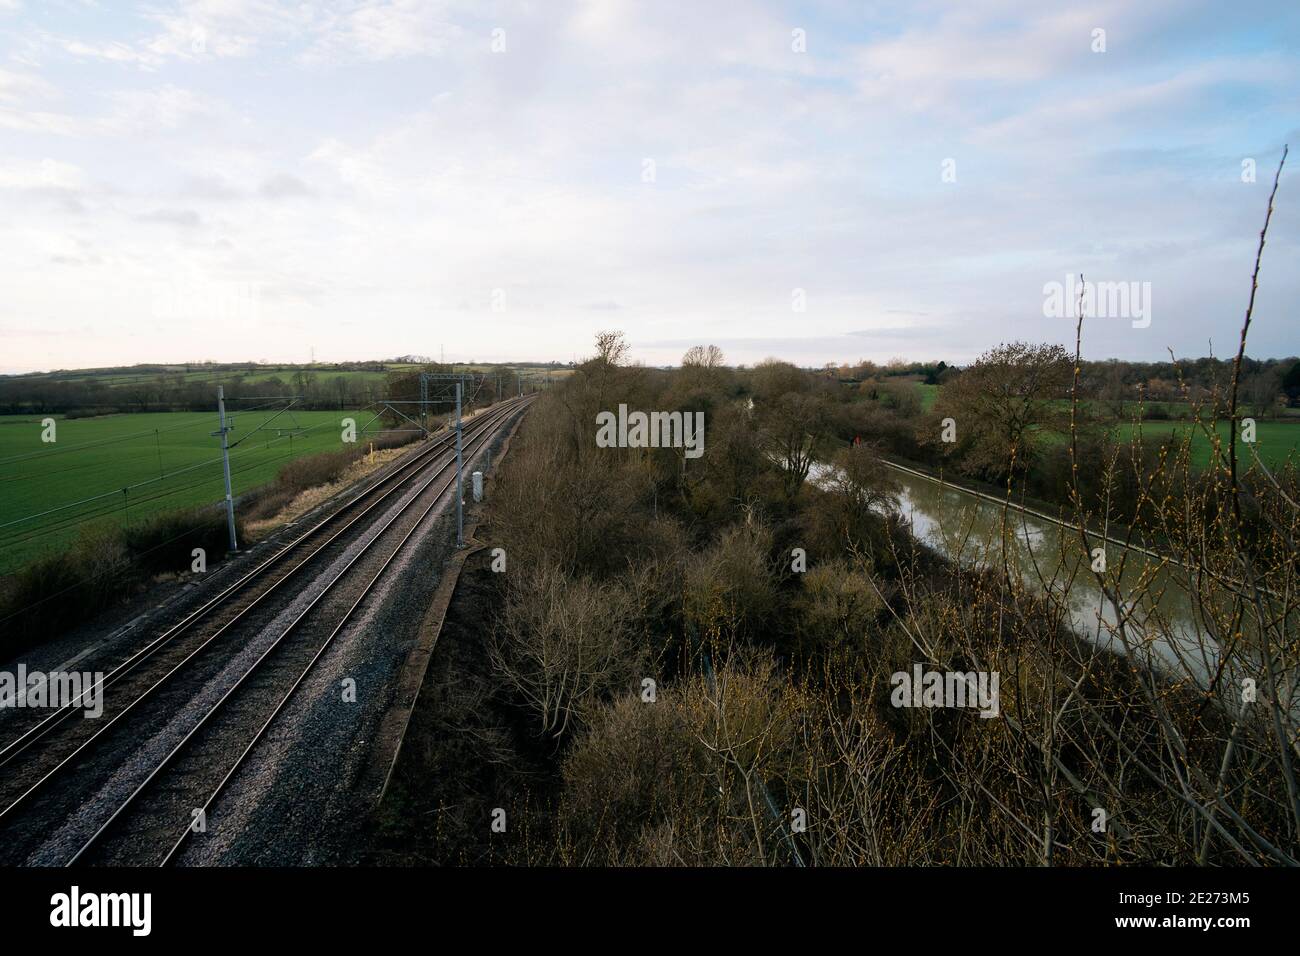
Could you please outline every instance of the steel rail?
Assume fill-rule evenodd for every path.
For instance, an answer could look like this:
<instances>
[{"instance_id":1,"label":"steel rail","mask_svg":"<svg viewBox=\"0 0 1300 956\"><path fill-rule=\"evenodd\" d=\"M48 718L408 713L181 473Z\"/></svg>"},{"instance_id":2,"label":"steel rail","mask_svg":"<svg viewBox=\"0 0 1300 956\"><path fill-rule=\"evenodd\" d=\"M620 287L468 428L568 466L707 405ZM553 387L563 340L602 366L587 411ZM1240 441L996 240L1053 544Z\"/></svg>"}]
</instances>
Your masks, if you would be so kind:
<instances>
[{"instance_id":1,"label":"steel rail","mask_svg":"<svg viewBox=\"0 0 1300 956\"><path fill-rule=\"evenodd\" d=\"M435 440L433 444L379 478L234 582L110 671L98 685L101 692L130 674L153 655L273 569L305 542L382 488L395 482L384 494L372 501L334 534L321 544L240 612L236 620L276 589L283 581L294 575L385 500L415 474L426 467L431 459L448 450L455 433L451 432ZM0 748L0 769L6 765L83 707L87 695L94 689L93 685L77 696ZM484 414L489 415L518 405L519 399L501 403L501 408L485 410ZM8 810L0 810L1 820Z\"/></svg>"},{"instance_id":2,"label":"steel rail","mask_svg":"<svg viewBox=\"0 0 1300 956\"><path fill-rule=\"evenodd\" d=\"M430 514L445 501L446 494L455 484L455 463L452 459L427 480L363 547L357 551L316 596L294 618L227 691L216 700L203 716L68 861L65 865L72 866L87 855L137 799L171 764L190 742L262 666L360 560L374 548L387 531L411 509L427 489L445 476L445 480L399 540L390 550L379 569L375 572L258 729L200 808L205 815L270 726L336 638L348 624L359 607L385 575L389 567ZM473 444L466 457L471 457L493 438L510 413L493 416L471 439ZM159 865L164 867L173 861L193 830L192 823L184 828Z\"/></svg>"},{"instance_id":3,"label":"steel rail","mask_svg":"<svg viewBox=\"0 0 1300 956\"><path fill-rule=\"evenodd\" d=\"M48 771L11 803L0 811L0 824L20 806L24 804L36 793L43 789L52 778L71 765L89 748L98 741L123 718L157 690L169 682L172 677L192 661L235 624L252 608L294 573L306 564L305 560L266 591L259 595L252 604L240 610L236 617L222 625L220 629L210 636L156 681L151 684L124 708L103 725L52 768ZM476 417L471 426L475 437L490 429L502 419L512 413L519 406L517 401L494 411L487 411L482 418ZM405 479L401 483L388 491L359 514L342 529L333 535L326 544L330 543L345 531L403 486ZM21 749L26 750L41 736L53 729L51 725L37 737L27 741ZM451 455L452 448L431 449L435 457L440 454ZM438 475L446 470L454 460L449 457L438 469ZM422 452L420 460L421 471L427 464L428 455ZM217 597L231 594L235 586L233 585ZM76 710L63 710L63 720ZM325 545L311 553L309 559L315 557ZM6 758L5 763L17 754L15 753ZM295 540L295 542L303 540L307 534ZM420 491L431 483L427 481ZM46 725L43 723L33 730ZM53 719L55 714L45 720ZM325 524L323 521L317 528ZM190 620L188 617L182 624Z\"/></svg>"}]
</instances>

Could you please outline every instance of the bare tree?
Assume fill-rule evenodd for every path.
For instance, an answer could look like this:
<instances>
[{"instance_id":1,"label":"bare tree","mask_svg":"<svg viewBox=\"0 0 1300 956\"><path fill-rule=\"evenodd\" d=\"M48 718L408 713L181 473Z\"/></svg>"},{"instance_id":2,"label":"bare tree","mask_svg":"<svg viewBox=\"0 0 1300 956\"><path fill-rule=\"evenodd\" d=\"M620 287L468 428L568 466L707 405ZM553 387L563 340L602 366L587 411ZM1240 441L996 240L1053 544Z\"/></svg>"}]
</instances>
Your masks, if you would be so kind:
<instances>
[{"instance_id":1,"label":"bare tree","mask_svg":"<svg viewBox=\"0 0 1300 956\"><path fill-rule=\"evenodd\" d=\"M721 349L715 345L705 346L693 346L684 354L681 363L683 367L697 367L707 369L716 369L724 366L724 355Z\"/></svg>"},{"instance_id":2,"label":"bare tree","mask_svg":"<svg viewBox=\"0 0 1300 956\"><path fill-rule=\"evenodd\" d=\"M1136 393L1125 382L1123 365L1115 360L1108 364L1100 391L1100 397L1104 406L1112 420L1119 421L1124 418L1127 402L1130 395Z\"/></svg>"},{"instance_id":3,"label":"bare tree","mask_svg":"<svg viewBox=\"0 0 1300 956\"><path fill-rule=\"evenodd\" d=\"M1001 476L1031 463L1040 431L1060 419L1053 403L1064 397L1073 368L1064 349L1058 345L1015 342L989 350L959 376L942 387L935 409L936 415L955 419L964 467L991 476Z\"/></svg>"},{"instance_id":4,"label":"bare tree","mask_svg":"<svg viewBox=\"0 0 1300 956\"><path fill-rule=\"evenodd\" d=\"M784 468L784 486L787 497L792 499L798 492L808 475L815 458L815 449L827 421L828 411L825 402L817 395L788 393L780 396L764 410L762 425L765 444L768 450Z\"/></svg>"},{"instance_id":5,"label":"bare tree","mask_svg":"<svg viewBox=\"0 0 1300 956\"><path fill-rule=\"evenodd\" d=\"M629 687L640 672L640 656L630 643L628 629L638 604L626 590L614 585L601 585L586 579L570 579L554 566L534 569L513 576L507 607L498 622L489 651L495 669L532 709L544 734L562 738L585 719L583 715L616 689Z\"/></svg>"},{"instance_id":6,"label":"bare tree","mask_svg":"<svg viewBox=\"0 0 1300 956\"><path fill-rule=\"evenodd\" d=\"M595 343L597 352L596 359L600 362L607 365L620 365L626 360L629 349L622 331L614 330L603 330L597 333Z\"/></svg>"}]
</instances>

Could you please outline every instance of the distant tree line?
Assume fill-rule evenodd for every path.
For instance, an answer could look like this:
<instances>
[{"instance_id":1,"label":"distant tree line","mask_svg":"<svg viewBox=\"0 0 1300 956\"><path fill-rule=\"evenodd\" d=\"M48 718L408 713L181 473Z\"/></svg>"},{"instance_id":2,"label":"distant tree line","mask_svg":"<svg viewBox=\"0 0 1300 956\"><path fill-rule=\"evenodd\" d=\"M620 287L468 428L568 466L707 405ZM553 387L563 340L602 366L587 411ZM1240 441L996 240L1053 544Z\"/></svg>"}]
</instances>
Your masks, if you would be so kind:
<instances>
[{"instance_id":1,"label":"distant tree line","mask_svg":"<svg viewBox=\"0 0 1300 956\"><path fill-rule=\"evenodd\" d=\"M384 401L418 401L420 372L448 373L454 368L417 355L406 355L387 360L300 366L287 365L198 363L167 366L151 365L0 376L0 414L63 414L71 417L134 412L207 411L215 408L217 385L223 386L228 404L237 409L259 401L298 398L302 408L321 410L357 408ZM473 398L480 406L518 393L515 366L474 372ZM541 363L524 363L520 368L546 368Z\"/></svg>"},{"instance_id":2,"label":"distant tree line","mask_svg":"<svg viewBox=\"0 0 1300 956\"><path fill-rule=\"evenodd\" d=\"M223 386L228 402L235 406L257 400L299 398L306 409L331 409L359 407L382 399L386 388L382 376L389 366L382 362L361 362L322 366L209 365L179 366L147 366L0 377L0 414L65 414L71 417L128 412L207 411L215 407L217 385Z\"/></svg>"},{"instance_id":3,"label":"distant tree line","mask_svg":"<svg viewBox=\"0 0 1300 956\"><path fill-rule=\"evenodd\" d=\"M1211 401L1215 394L1225 395L1232 376L1232 360L1205 357L1174 362L1139 362L1114 359L1081 362L1080 396L1105 402L1118 417L1124 417L1130 407L1142 402L1150 406L1144 416L1150 418L1171 417L1162 404ZM1243 358L1240 402L1259 417L1278 411L1282 405L1292 408L1300 407L1300 361L1297 357L1261 359ZM946 383L961 373L961 368L943 362L909 362L896 358L882 365L866 360L851 364L828 363L823 370L830 377L847 384L866 383L884 384L902 377L935 385Z\"/></svg>"}]
</instances>

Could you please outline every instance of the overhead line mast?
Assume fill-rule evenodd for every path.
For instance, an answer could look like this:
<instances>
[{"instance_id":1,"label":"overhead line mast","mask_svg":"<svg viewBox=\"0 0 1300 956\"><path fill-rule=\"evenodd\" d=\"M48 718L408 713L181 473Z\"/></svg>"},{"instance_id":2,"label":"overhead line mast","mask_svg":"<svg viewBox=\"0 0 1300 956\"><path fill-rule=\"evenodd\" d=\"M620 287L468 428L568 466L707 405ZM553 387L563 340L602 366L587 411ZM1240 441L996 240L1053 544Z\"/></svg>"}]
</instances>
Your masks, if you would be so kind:
<instances>
[{"instance_id":1,"label":"overhead line mast","mask_svg":"<svg viewBox=\"0 0 1300 956\"><path fill-rule=\"evenodd\" d=\"M228 439L229 433L233 428L233 423L228 426L226 417L224 399L224 388L218 385L218 405L220 429L210 434L221 436L226 506L230 549L232 553L238 551L234 514Z\"/></svg>"}]
</instances>

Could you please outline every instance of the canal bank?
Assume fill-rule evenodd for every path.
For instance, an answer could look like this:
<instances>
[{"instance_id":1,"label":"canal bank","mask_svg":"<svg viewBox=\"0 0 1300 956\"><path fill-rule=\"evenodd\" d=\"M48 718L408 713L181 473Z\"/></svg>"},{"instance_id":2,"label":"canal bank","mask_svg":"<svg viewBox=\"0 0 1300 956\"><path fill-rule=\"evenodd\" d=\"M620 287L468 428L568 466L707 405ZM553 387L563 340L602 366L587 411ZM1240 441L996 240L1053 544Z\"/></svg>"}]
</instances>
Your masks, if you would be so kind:
<instances>
[{"instance_id":1,"label":"canal bank","mask_svg":"<svg viewBox=\"0 0 1300 956\"><path fill-rule=\"evenodd\" d=\"M1047 594L1063 606L1072 629L1103 649L1137 658L1168 673L1189 675L1204 687L1220 669L1221 646L1203 621L1229 596L1206 588L1194 569L1154 549L1089 529L1089 550L1085 550L1076 525L1035 507L947 481L915 467L881 458L893 473L897 488L897 507L883 509L896 511L908 525L914 538L946 559L969 569L1009 573L1020 588ZM1105 591L1093 569L1097 548L1105 548ZM810 472L810 479L820 484L833 472L833 466L818 462Z\"/></svg>"}]
</instances>

